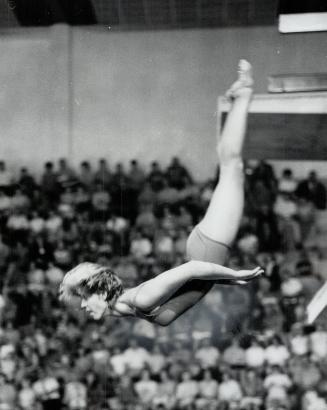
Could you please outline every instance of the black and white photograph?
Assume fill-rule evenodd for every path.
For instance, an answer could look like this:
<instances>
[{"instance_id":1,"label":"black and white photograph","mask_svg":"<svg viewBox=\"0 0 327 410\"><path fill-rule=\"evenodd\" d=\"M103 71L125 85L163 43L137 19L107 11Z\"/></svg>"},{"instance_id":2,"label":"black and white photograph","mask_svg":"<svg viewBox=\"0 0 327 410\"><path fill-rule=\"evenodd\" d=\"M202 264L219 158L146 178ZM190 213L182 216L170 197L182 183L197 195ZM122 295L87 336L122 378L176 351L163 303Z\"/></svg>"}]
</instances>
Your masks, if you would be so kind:
<instances>
[{"instance_id":1,"label":"black and white photograph","mask_svg":"<svg viewBox=\"0 0 327 410\"><path fill-rule=\"evenodd\" d=\"M327 0L0 0L0 410L327 410Z\"/></svg>"}]
</instances>

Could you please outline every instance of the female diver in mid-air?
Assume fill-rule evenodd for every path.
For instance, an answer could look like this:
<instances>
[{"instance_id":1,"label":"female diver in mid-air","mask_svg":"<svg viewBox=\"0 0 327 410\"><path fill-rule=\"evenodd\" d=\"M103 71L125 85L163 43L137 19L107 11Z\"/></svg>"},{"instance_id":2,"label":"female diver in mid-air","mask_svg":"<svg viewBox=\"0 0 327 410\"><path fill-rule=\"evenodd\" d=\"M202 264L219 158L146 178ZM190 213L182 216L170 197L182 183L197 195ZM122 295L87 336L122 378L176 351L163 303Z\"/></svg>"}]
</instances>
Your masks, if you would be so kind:
<instances>
[{"instance_id":1,"label":"female diver in mid-air","mask_svg":"<svg viewBox=\"0 0 327 410\"><path fill-rule=\"evenodd\" d=\"M201 299L216 283L244 284L261 274L262 269L236 271L220 265L225 263L229 248L236 237L243 211L244 199L242 149L246 132L247 115L252 93L253 82L251 65L245 60L239 60L238 79L227 92L226 96L230 99L232 106L225 123L220 137L218 137L217 150L220 168L220 178L204 217L191 233L187 242L187 250L188 262L164 272L153 278L131 289L124 290L120 280L108 267L86 262L80 264L66 274L60 287L60 299L69 303L75 295L81 298L81 307L96 320L106 315L119 316L135 316L165 326L172 322Z\"/></svg>"}]
</instances>

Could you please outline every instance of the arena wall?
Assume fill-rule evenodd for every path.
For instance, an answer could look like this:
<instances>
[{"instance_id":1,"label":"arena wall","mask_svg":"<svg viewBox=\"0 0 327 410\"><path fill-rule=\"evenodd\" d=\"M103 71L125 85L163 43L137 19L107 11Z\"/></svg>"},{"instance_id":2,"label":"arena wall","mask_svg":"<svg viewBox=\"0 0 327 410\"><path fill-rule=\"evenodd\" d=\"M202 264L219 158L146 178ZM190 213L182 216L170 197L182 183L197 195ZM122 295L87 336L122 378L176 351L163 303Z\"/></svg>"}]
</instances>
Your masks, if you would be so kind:
<instances>
[{"instance_id":1,"label":"arena wall","mask_svg":"<svg viewBox=\"0 0 327 410\"><path fill-rule=\"evenodd\" d=\"M110 164L136 157L145 164L156 158L164 164L174 155L178 155L191 167L196 178L203 179L211 175L215 167L216 101L234 79L238 58L245 57L255 65L256 93L265 93L269 74L325 72L327 40L325 32L288 35L279 34L276 27L265 27L199 30L114 32L108 27L69 28L60 24L50 28L34 29L19 29L3 31L0 36L0 52L5 58L0 65L2 109L0 115L2 138L0 156L6 160L10 168L17 169L21 164L28 165L31 170L38 171L45 160L67 157L76 165L84 158L94 162L100 157L106 157ZM327 177L326 163L320 162L303 164L294 163L296 173L301 176L313 167ZM284 166L285 162L277 162L277 170Z\"/></svg>"}]
</instances>

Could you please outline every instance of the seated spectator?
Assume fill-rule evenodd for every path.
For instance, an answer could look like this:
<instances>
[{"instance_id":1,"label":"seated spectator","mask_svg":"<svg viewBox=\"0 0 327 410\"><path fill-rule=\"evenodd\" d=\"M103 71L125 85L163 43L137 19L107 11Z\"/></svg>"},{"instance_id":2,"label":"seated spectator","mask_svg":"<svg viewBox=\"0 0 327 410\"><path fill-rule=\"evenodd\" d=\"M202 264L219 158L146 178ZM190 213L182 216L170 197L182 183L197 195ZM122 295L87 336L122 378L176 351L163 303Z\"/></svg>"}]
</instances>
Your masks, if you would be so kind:
<instances>
[{"instance_id":1,"label":"seated spectator","mask_svg":"<svg viewBox=\"0 0 327 410\"><path fill-rule=\"evenodd\" d=\"M74 171L69 167L65 158L60 158L58 162L57 179L59 185L61 189L65 189L65 188L73 186L77 181Z\"/></svg>"},{"instance_id":2,"label":"seated spectator","mask_svg":"<svg viewBox=\"0 0 327 410\"><path fill-rule=\"evenodd\" d=\"M253 369L250 369L245 372L241 372L241 385L244 396L241 402L241 406L246 409L250 409L254 408L254 410L261 408L263 402L264 392L263 381L261 375Z\"/></svg>"},{"instance_id":3,"label":"seated spectator","mask_svg":"<svg viewBox=\"0 0 327 410\"><path fill-rule=\"evenodd\" d=\"M324 325L318 323L315 330L309 336L311 356L313 361L319 363L319 361L325 358L327 358L327 333L326 329Z\"/></svg>"},{"instance_id":4,"label":"seated spectator","mask_svg":"<svg viewBox=\"0 0 327 410\"><path fill-rule=\"evenodd\" d=\"M83 187L87 192L91 192L93 188L94 180L94 174L92 170L91 164L87 161L83 161L80 165L80 172L78 176L79 181Z\"/></svg>"},{"instance_id":5,"label":"seated spectator","mask_svg":"<svg viewBox=\"0 0 327 410\"><path fill-rule=\"evenodd\" d=\"M168 166L166 172L166 176L168 183L170 187L173 187L179 190L183 188L184 188L185 181L190 181L188 182L192 183L192 179L189 172L184 165L182 165L179 158L177 157L173 157L170 164Z\"/></svg>"},{"instance_id":6,"label":"seated spectator","mask_svg":"<svg viewBox=\"0 0 327 410\"><path fill-rule=\"evenodd\" d=\"M303 391L312 389L316 390L318 385L321 380L321 373L318 367L315 363L311 362L308 356L304 356L300 358L299 367L294 373L294 367L291 368L291 373L293 376L293 380L296 385Z\"/></svg>"},{"instance_id":7,"label":"seated spectator","mask_svg":"<svg viewBox=\"0 0 327 410\"><path fill-rule=\"evenodd\" d=\"M203 379L198 383L199 391L199 398L196 399L196 404L197 408L206 409L210 408L210 406L214 406L217 402L218 392L219 386L217 381L212 377L212 373L208 369L204 371Z\"/></svg>"},{"instance_id":8,"label":"seated spectator","mask_svg":"<svg viewBox=\"0 0 327 410\"><path fill-rule=\"evenodd\" d=\"M158 387L158 383L153 380L150 378L150 374L148 370L143 370L141 374L141 377L139 381L135 383L135 390L138 396L140 403L146 408L151 406L157 394Z\"/></svg>"},{"instance_id":9,"label":"seated spectator","mask_svg":"<svg viewBox=\"0 0 327 410\"><path fill-rule=\"evenodd\" d=\"M190 372L184 371L181 377L181 381L177 385L176 392L176 396L178 408L183 409L187 409L194 401L199 392L199 383L191 378Z\"/></svg>"},{"instance_id":10,"label":"seated spectator","mask_svg":"<svg viewBox=\"0 0 327 410\"><path fill-rule=\"evenodd\" d=\"M89 210L91 205L91 196L89 192L84 186L85 185L78 185L74 194L74 203L76 210L76 212L81 213L82 213Z\"/></svg>"},{"instance_id":11,"label":"seated spectator","mask_svg":"<svg viewBox=\"0 0 327 410\"><path fill-rule=\"evenodd\" d=\"M163 260L172 261L172 260L174 253L174 242L167 229L160 229L162 230L157 230L153 243L153 252L155 256L159 259L159 261Z\"/></svg>"},{"instance_id":12,"label":"seated spectator","mask_svg":"<svg viewBox=\"0 0 327 410\"><path fill-rule=\"evenodd\" d=\"M264 349L258 341L254 338L253 337L250 347L248 347L245 351L245 361L247 366L251 368L259 368L263 366L265 362L266 358L265 357L265 351Z\"/></svg>"},{"instance_id":13,"label":"seated spectator","mask_svg":"<svg viewBox=\"0 0 327 410\"><path fill-rule=\"evenodd\" d=\"M146 178L145 174L143 170L136 159L134 159L130 161L130 169L128 174L129 184L132 190L139 192L142 188Z\"/></svg>"},{"instance_id":14,"label":"seated spectator","mask_svg":"<svg viewBox=\"0 0 327 410\"><path fill-rule=\"evenodd\" d=\"M100 183L104 188L105 189L109 189L110 187L111 177L111 173L108 165L106 159L102 158L98 160L98 168L95 173L94 175L94 179L95 183Z\"/></svg>"},{"instance_id":15,"label":"seated spectator","mask_svg":"<svg viewBox=\"0 0 327 410\"><path fill-rule=\"evenodd\" d=\"M169 358L171 362L179 363L185 366L189 365L191 361L192 355L191 349L188 347L186 342L179 340L175 340L173 343L173 348L171 352L170 353L170 358Z\"/></svg>"},{"instance_id":16,"label":"seated spectator","mask_svg":"<svg viewBox=\"0 0 327 410\"><path fill-rule=\"evenodd\" d=\"M45 228L45 220L37 211L33 211L30 217L29 222L29 228L33 234L39 234L43 232Z\"/></svg>"},{"instance_id":17,"label":"seated spectator","mask_svg":"<svg viewBox=\"0 0 327 410\"><path fill-rule=\"evenodd\" d=\"M222 361L227 364L231 367L241 367L245 366L246 362L246 351L240 346L238 338L234 337L231 344L224 351L222 357ZM251 351L250 353L250 363L251 361Z\"/></svg>"},{"instance_id":18,"label":"seated spectator","mask_svg":"<svg viewBox=\"0 0 327 410\"><path fill-rule=\"evenodd\" d=\"M113 351L113 353L110 358L110 363L116 375L121 376L125 373L126 365L126 360L125 355L119 347L115 347Z\"/></svg>"},{"instance_id":19,"label":"seated spectator","mask_svg":"<svg viewBox=\"0 0 327 410\"><path fill-rule=\"evenodd\" d=\"M95 217L99 218L101 219L106 217L108 213L110 205L111 199L109 192L105 190L101 184L97 183L94 192L92 193L91 200L94 212Z\"/></svg>"},{"instance_id":20,"label":"seated spectator","mask_svg":"<svg viewBox=\"0 0 327 410\"><path fill-rule=\"evenodd\" d=\"M300 281L303 289L302 292L306 300L309 302L316 293L319 290L323 283L319 276L313 274L312 266L309 260L304 259L297 262L296 267L296 274Z\"/></svg>"},{"instance_id":21,"label":"seated spectator","mask_svg":"<svg viewBox=\"0 0 327 410\"><path fill-rule=\"evenodd\" d=\"M290 356L290 354L287 348L284 344L282 344L280 339L276 334L272 339L271 344L268 345L265 350L265 354L266 362L268 365L275 366L280 366L281 368L285 366Z\"/></svg>"},{"instance_id":22,"label":"seated spectator","mask_svg":"<svg viewBox=\"0 0 327 410\"><path fill-rule=\"evenodd\" d=\"M3 215L7 215L9 211L11 208L11 198L5 193L3 189L0 189L0 216Z\"/></svg>"},{"instance_id":23,"label":"seated spectator","mask_svg":"<svg viewBox=\"0 0 327 410\"><path fill-rule=\"evenodd\" d=\"M48 373L40 369L38 378L33 385L33 389L35 393L37 398L41 403L44 410L50 409L55 410L61 410L60 390L60 386L57 379Z\"/></svg>"},{"instance_id":24,"label":"seated spectator","mask_svg":"<svg viewBox=\"0 0 327 410\"><path fill-rule=\"evenodd\" d=\"M317 392L313 390L310 390L306 392L305 393L302 400L302 410L327 410L327 405L326 401L322 398L318 396Z\"/></svg>"},{"instance_id":25,"label":"seated spectator","mask_svg":"<svg viewBox=\"0 0 327 410\"><path fill-rule=\"evenodd\" d=\"M158 343L154 343L152 350L150 354L149 362L148 364L152 374L155 375L162 375L162 372L167 363L168 358L164 355L160 346Z\"/></svg>"},{"instance_id":26,"label":"seated spectator","mask_svg":"<svg viewBox=\"0 0 327 410\"><path fill-rule=\"evenodd\" d=\"M138 395L135 389L135 385L129 375L125 373L120 379L115 389L115 393L117 398L124 407L122 408L129 410L133 410L138 403ZM98 397L96 401L96 406L94 410L97 410L98 406ZM112 399L109 399L110 406L112 406ZM116 407L120 409L122 407Z\"/></svg>"},{"instance_id":27,"label":"seated spectator","mask_svg":"<svg viewBox=\"0 0 327 410\"><path fill-rule=\"evenodd\" d=\"M220 353L217 347L213 346L211 342L210 338L206 338L204 339L203 339L198 348L194 353L194 357L200 362L202 368L204 369L215 368L218 364L219 359L220 357Z\"/></svg>"},{"instance_id":28,"label":"seated spectator","mask_svg":"<svg viewBox=\"0 0 327 410\"><path fill-rule=\"evenodd\" d=\"M11 205L13 209L23 211L21 212L26 212L28 209L30 205L30 199L21 189L17 188L14 191L13 195L11 197Z\"/></svg>"},{"instance_id":29,"label":"seated spectator","mask_svg":"<svg viewBox=\"0 0 327 410\"><path fill-rule=\"evenodd\" d=\"M11 233L11 234L15 236L16 240L25 240L26 237L28 232L29 226L29 222L26 215L21 211L17 209L18 210L13 210L7 221L7 227Z\"/></svg>"},{"instance_id":30,"label":"seated spectator","mask_svg":"<svg viewBox=\"0 0 327 410\"><path fill-rule=\"evenodd\" d=\"M150 173L149 171L148 177L147 179L151 187L154 192L158 192L162 190L165 184L166 180L165 176L158 162L154 160L151 164Z\"/></svg>"},{"instance_id":31,"label":"seated spectator","mask_svg":"<svg viewBox=\"0 0 327 410\"><path fill-rule=\"evenodd\" d=\"M282 174L280 180L279 178L278 185L278 191L284 193L289 194L293 194L295 191L297 186L297 182L294 177L292 170L288 168L287 168L282 171Z\"/></svg>"},{"instance_id":32,"label":"seated spectator","mask_svg":"<svg viewBox=\"0 0 327 410\"><path fill-rule=\"evenodd\" d=\"M45 221L45 228L50 238L51 237L56 237L59 231L62 226L63 221L61 216L60 216L56 213L52 211L49 211L48 215Z\"/></svg>"},{"instance_id":33,"label":"seated spectator","mask_svg":"<svg viewBox=\"0 0 327 410\"><path fill-rule=\"evenodd\" d=\"M306 243L304 242L309 238L312 231L315 227L316 221L316 213L313 202L310 201L305 198L299 198L297 201L297 220L299 224L302 245Z\"/></svg>"},{"instance_id":34,"label":"seated spectator","mask_svg":"<svg viewBox=\"0 0 327 410\"><path fill-rule=\"evenodd\" d=\"M78 379L78 377L73 373L71 373L68 378L69 381L66 384L64 388L64 396L63 401L66 405L69 410L82 410L87 409L87 389L85 383Z\"/></svg>"},{"instance_id":35,"label":"seated spectator","mask_svg":"<svg viewBox=\"0 0 327 410\"><path fill-rule=\"evenodd\" d=\"M20 407L20 409L25 410L33 410L37 408L36 395L32 387L32 385L30 379L26 378L24 378L21 382L20 387L18 393L18 403Z\"/></svg>"},{"instance_id":36,"label":"seated spectator","mask_svg":"<svg viewBox=\"0 0 327 410\"><path fill-rule=\"evenodd\" d=\"M166 371L162 370L159 376L159 383L158 383L156 396L153 401L153 403L157 408L160 406L165 409L170 410L174 408L176 400L176 388L177 386L175 380L171 379Z\"/></svg>"},{"instance_id":37,"label":"seated spectator","mask_svg":"<svg viewBox=\"0 0 327 410\"><path fill-rule=\"evenodd\" d=\"M140 259L147 256L151 254L152 250L152 244L150 240L144 236L142 234L140 231L136 231L134 236L131 240L130 245L130 251L131 255L135 257L136 259Z\"/></svg>"},{"instance_id":38,"label":"seated spectator","mask_svg":"<svg viewBox=\"0 0 327 410\"><path fill-rule=\"evenodd\" d=\"M152 205L143 205L135 220L135 227L140 230L145 234L149 236L153 236L157 227L157 219L153 212L153 208Z\"/></svg>"},{"instance_id":39,"label":"seated spectator","mask_svg":"<svg viewBox=\"0 0 327 410\"><path fill-rule=\"evenodd\" d=\"M299 183L296 189L296 195L300 198L302 198L313 203L317 209L322 210L326 209L327 198L326 189L324 185L319 179L316 171L310 171L310 172L307 178L299 182Z\"/></svg>"},{"instance_id":40,"label":"seated spectator","mask_svg":"<svg viewBox=\"0 0 327 410\"><path fill-rule=\"evenodd\" d=\"M297 207L295 201L292 196L287 193L279 192L273 207L275 214L284 219L288 220L295 216L297 212Z\"/></svg>"},{"instance_id":41,"label":"seated spectator","mask_svg":"<svg viewBox=\"0 0 327 410\"><path fill-rule=\"evenodd\" d=\"M73 257L72 258L72 253L69 247L63 241L59 241L56 248L55 248L53 252L54 260L55 265L64 270L68 269L71 266Z\"/></svg>"},{"instance_id":42,"label":"seated spectator","mask_svg":"<svg viewBox=\"0 0 327 410\"><path fill-rule=\"evenodd\" d=\"M149 352L138 344L137 340L134 338L130 340L129 345L124 354L126 366L131 372L133 374L137 376L140 375L141 372L146 366L149 362L150 358Z\"/></svg>"},{"instance_id":43,"label":"seated spectator","mask_svg":"<svg viewBox=\"0 0 327 410\"><path fill-rule=\"evenodd\" d=\"M45 163L44 167L44 171L41 177L40 185L41 191L45 197L48 205L52 206L54 202L56 202L59 197L60 191L60 187L58 182L58 178L57 174L54 170L53 163L49 161Z\"/></svg>"},{"instance_id":44,"label":"seated spectator","mask_svg":"<svg viewBox=\"0 0 327 410\"><path fill-rule=\"evenodd\" d=\"M169 186L168 182L164 179L162 185L162 189L158 192L157 197L157 204L160 206L169 206L175 204L179 201L179 192L175 187Z\"/></svg>"},{"instance_id":45,"label":"seated spectator","mask_svg":"<svg viewBox=\"0 0 327 410\"><path fill-rule=\"evenodd\" d=\"M269 368L267 368L267 374L264 380L263 385L266 390L267 390L268 394L268 396L270 396L270 392L273 387L278 386L276 387L281 387L284 391L284 393L282 393L282 399L285 400L287 396L287 391L292 385L291 379L290 379L289 375L282 371L282 368L278 366L274 365Z\"/></svg>"},{"instance_id":46,"label":"seated spectator","mask_svg":"<svg viewBox=\"0 0 327 410\"><path fill-rule=\"evenodd\" d=\"M37 186L36 182L33 176L31 175L26 167L22 167L20 170L20 174L17 182L19 186L23 193L27 195L30 199L34 197L34 191L36 190Z\"/></svg>"},{"instance_id":47,"label":"seated spectator","mask_svg":"<svg viewBox=\"0 0 327 410\"><path fill-rule=\"evenodd\" d=\"M0 189L9 194L13 183L13 177L11 172L7 169L5 161L1 160L0 163Z\"/></svg>"},{"instance_id":48,"label":"seated spectator","mask_svg":"<svg viewBox=\"0 0 327 410\"><path fill-rule=\"evenodd\" d=\"M120 235L127 231L129 227L129 223L128 220L122 217L115 214L112 214L106 224L106 227L108 230Z\"/></svg>"},{"instance_id":49,"label":"seated spectator","mask_svg":"<svg viewBox=\"0 0 327 410\"><path fill-rule=\"evenodd\" d=\"M187 210L185 207L186 206L180 206L178 212L178 214L175 219L175 222L177 229L188 229L193 226L192 216Z\"/></svg>"},{"instance_id":50,"label":"seated spectator","mask_svg":"<svg viewBox=\"0 0 327 410\"><path fill-rule=\"evenodd\" d=\"M69 186L64 188L62 193L60 195L60 204L68 205L73 206L76 200L75 195L76 194L73 189L73 188Z\"/></svg>"},{"instance_id":51,"label":"seated spectator","mask_svg":"<svg viewBox=\"0 0 327 410\"><path fill-rule=\"evenodd\" d=\"M138 278L138 273L136 264L133 261L131 257L125 256L127 257L123 257L119 258L119 262L118 263L115 267L115 271L116 273L123 282L124 286L128 288L135 286L137 282Z\"/></svg>"},{"instance_id":52,"label":"seated spectator","mask_svg":"<svg viewBox=\"0 0 327 410\"><path fill-rule=\"evenodd\" d=\"M17 393L16 389L13 383L7 381L3 374L1 372L0 375L0 409L3 410L15 410L16 407Z\"/></svg>"},{"instance_id":53,"label":"seated spectator","mask_svg":"<svg viewBox=\"0 0 327 410\"><path fill-rule=\"evenodd\" d=\"M236 402L240 402L243 396L242 390L240 384L232 375L229 371L225 371L222 376L222 380L218 388L218 396L219 402L225 403Z\"/></svg>"},{"instance_id":54,"label":"seated spectator","mask_svg":"<svg viewBox=\"0 0 327 410\"><path fill-rule=\"evenodd\" d=\"M290 332L289 337L290 350L293 355L302 356L306 356L309 352L309 336L304 333L303 326L299 323L295 323L292 327Z\"/></svg>"},{"instance_id":55,"label":"seated spectator","mask_svg":"<svg viewBox=\"0 0 327 410\"><path fill-rule=\"evenodd\" d=\"M149 207L153 208L153 207L156 202L157 198L157 194L152 188L150 183L146 182L143 187L143 188L140 192L137 199L139 206L141 210L143 206L146 207L150 206Z\"/></svg>"}]
</instances>

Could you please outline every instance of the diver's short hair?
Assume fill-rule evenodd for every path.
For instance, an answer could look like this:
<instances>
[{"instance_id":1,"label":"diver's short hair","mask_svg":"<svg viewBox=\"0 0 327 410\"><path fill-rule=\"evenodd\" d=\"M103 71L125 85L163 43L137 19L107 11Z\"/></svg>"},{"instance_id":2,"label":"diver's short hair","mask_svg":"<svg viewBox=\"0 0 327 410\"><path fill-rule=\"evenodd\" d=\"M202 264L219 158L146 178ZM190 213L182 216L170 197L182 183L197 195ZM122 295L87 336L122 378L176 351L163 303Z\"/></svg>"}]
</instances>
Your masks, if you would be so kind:
<instances>
[{"instance_id":1,"label":"diver's short hair","mask_svg":"<svg viewBox=\"0 0 327 410\"><path fill-rule=\"evenodd\" d=\"M74 296L79 296L79 291L85 291L89 293L95 293L99 294L103 293L107 294L106 300L111 308L123 291L123 287L119 278L107 267L98 264L87 262L83 262L68 272L66 274L60 286L59 295L60 300L69 303L71 302Z\"/></svg>"}]
</instances>

